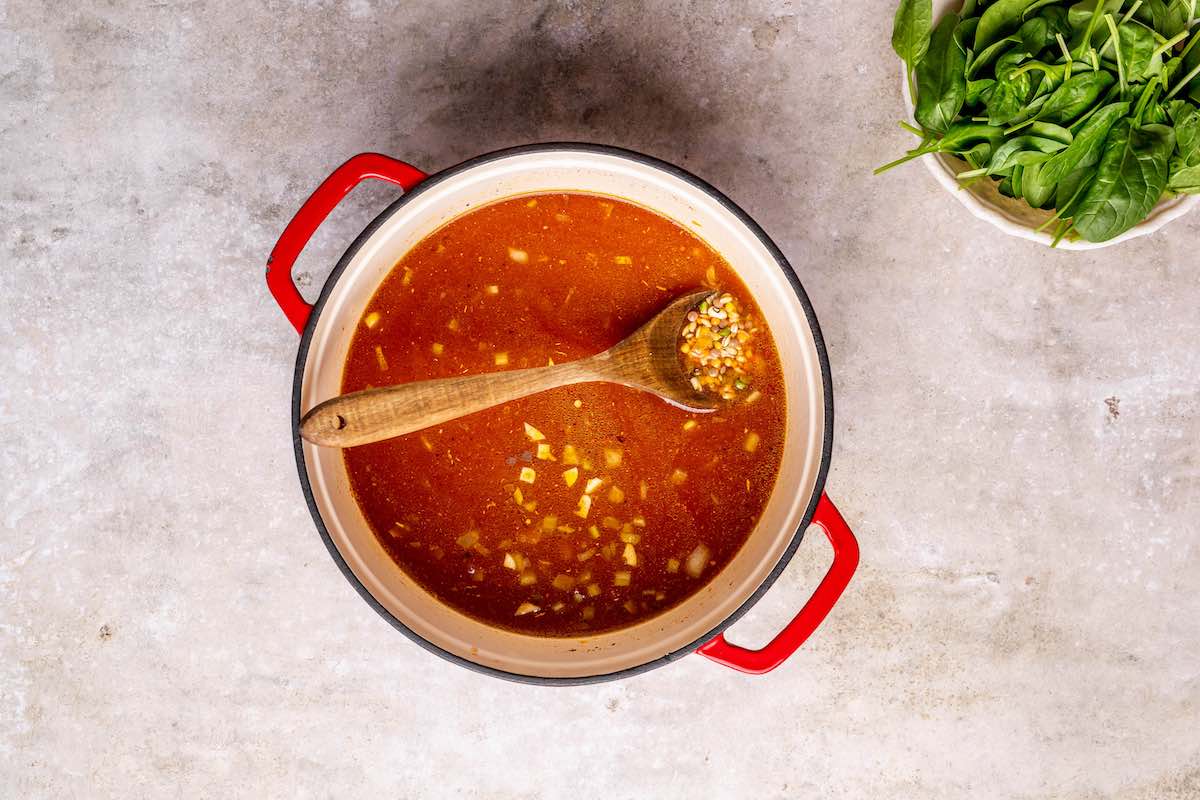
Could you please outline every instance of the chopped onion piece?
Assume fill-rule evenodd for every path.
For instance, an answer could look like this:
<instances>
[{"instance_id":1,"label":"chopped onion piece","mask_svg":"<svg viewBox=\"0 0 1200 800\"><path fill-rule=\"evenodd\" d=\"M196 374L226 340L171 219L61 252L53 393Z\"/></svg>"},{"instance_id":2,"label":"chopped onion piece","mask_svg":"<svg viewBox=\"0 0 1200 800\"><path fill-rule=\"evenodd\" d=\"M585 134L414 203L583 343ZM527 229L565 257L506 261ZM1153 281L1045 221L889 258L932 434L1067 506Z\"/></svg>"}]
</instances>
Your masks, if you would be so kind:
<instances>
[{"instance_id":1,"label":"chopped onion piece","mask_svg":"<svg viewBox=\"0 0 1200 800\"><path fill-rule=\"evenodd\" d=\"M581 618L586 621L593 619L595 612L594 607L588 606L583 608L581 614Z\"/></svg>"},{"instance_id":2,"label":"chopped onion piece","mask_svg":"<svg viewBox=\"0 0 1200 800\"><path fill-rule=\"evenodd\" d=\"M623 491L615 485L609 489L608 498L611 503L618 504L624 502L625 495Z\"/></svg>"},{"instance_id":3,"label":"chopped onion piece","mask_svg":"<svg viewBox=\"0 0 1200 800\"><path fill-rule=\"evenodd\" d=\"M457 543L464 549L471 549L479 542L480 534L478 530L470 530L457 538Z\"/></svg>"},{"instance_id":4,"label":"chopped onion piece","mask_svg":"<svg viewBox=\"0 0 1200 800\"><path fill-rule=\"evenodd\" d=\"M485 289L488 295L499 295L499 285L486 285Z\"/></svg>"},{"instance_id":5,"label":"chopped onion piece","mask_svg":"<svg viewBox=\"0 0 1200 800\"><path fill-rule=\"evenodd\" d=\"M503 564L504 567L514 571L518 569L518 565L516 559L512 553L508 553L506 552L504 557Z\"/></svg>"},{"instance_id":6,"label":"chopped onion piece","mask_svg":"<svg viewBox=\"0 0 1200 800\"><path fill-rule=\"evenodd\" d=\"M590 512L592 502L592 498L586 494L581 496L575 514L582 518L586 518Z\"/></svg>"},{"instance_id":7,"label":"chopped onion piece","mask_svg":"<svg viewBox=\"0 0 1200 800\"><path fill-rule=\"evenodd\" d=\"M701 574L707 565L711 554L710 550L704 543L700 543L688 556L685 567L686 572L693 578L698 578Z\"/></svg>"},{"instance_id":8,"label":"chopped onion piece","mask_svg":"<svg viewBox=\"0 0 1200 800\"><path fill-rule=\"evenodd\" d=\"M671 482L676 485L680 485L687 480L687 473L677 467L672 473L670 477Z\"/></svg>"},{"instance_id":9,"label":"chopped onion piece","mask_svg":"<svg viewBox=\"0 0 1200 800\"><path fill-rule=\"evenodd\" d=\"M536 473L531 467L522 467L519 476L520 481L530 484L534 483L536 477Z\"/></svg>"},{"instance_id":10,"label":"chopped onion piece","mask_svg":"<svg viewBox=\"0 0 1200 800\"><path fill-rule=\"evenodd\" d=\"M596 552L594 548L590 548L581 552L577 555L577 559L581 562L587 561L594 556Z\"/></svg>"},{"instance_id":11,"label":"chopped onion piece","mask_svg":"<svg viewBox=\"0 0 1200 800\"><path fill-rule=\"evenodd\" d=\"M639 487L639 496L642 501L646 500L648 495L648 484L645 480L641 480Z\"/></svg>"},{"instance_id":12,"label":"chopped onion piece","mask_svg":"<svg viewBox=\"0 0 1200 800\"><path fill-rule=\"evenodd\" d=\"M685 431L690 431L698 427L698 421L689 419L683 423L682 428Z\"/></svg>"},{"instance_id":13,"label":"chopped onion piece","mask_svg":"<svg viewBox=\"0 0 1200 800\"><path fill-rule=\"evenodd\" d=\"M567 487L571 487L577 482L579 470L575 467L571 467L563 472L562 475Z\"/></svg>"},{"instance_id":14,"label":"chopped onion piece","mask_svg":"<svg viewBox=\"0 0 1200 800\"><path fill-rule=\"evenodd\" d=\"M515 501L518 505L523 505L524 502L523 495L519 486L513 492L513 497Z\"/></svg>"},{"instance_id":15,"label":"chopped onion piece","mask_svg":"<svg viewBox=\"0 0 1200 800\"><path fill-rule=\"evenodd\" d=\"M600 539L600 532L597 526L591 525L588 529L589 535L594 539Z\"/></svg>"},{"instance_id":16,"label":"chopped onion piece","mask_svg":"<svg viewBox=\"0 0 1200 800\"><path fill-rule=\"evenodd\" d=\"M522 264L528 263L529 259L528 253L526 251L517 249L509 246L508 251L509 258L517 263Z\"/></svg>"},{"instance_id":17,"label":"chopped onion piece","mask_svg":"<svg viewBox=\"0 0 1200 800\"><path fill-rule=\"evenodd\" d=\"M746 437L743 446L746 452L752 453L756 451L760 441L760 437L758 433L751 431Z\"/></svg>"},{"instance_id":18,"label":"chopped onion piece","mask_svg":"<svg viewBox=\"0 0 1200 800\"><path fill-rule=\"evenodd\" d=\"M526 570L521 573L519 581L520 585L524 586L536 584L537 582L537 574L531 570Z\"/></svg>"},{"instance_id":19,"label":"chopped onion piece","mask_svg":"<svg viewBox=\"0 0 1200 800\"><path fill-rule=\"evenodd\" d=\"M622 255L614 256L614 263L618 265L632 265L633 261L631 257Z\"/></svg>"},{"instance_id":20,"label":"chopped onion piece","mask_svg":"<svg viewBox=\"0 0 1200 800\"><path fill-rule=\"evenodd\" d=\"M637 605L634 600L631 599L626 601L623 605L626 611L632 614L636 613L637 609Z\"/></svg>"},{"instance_id":21,"label":"chopped onion piece","mask_svg":"<svg viewBox=\"0 0 1200 800\"><path fill-rule=\"evenodd\" d=\"M680 565L679 559L671 558L667 560L666 571L669 573L677 573Z\"/></svg>"},{"instance_id":22,"label":"chopped onion piece","mask_svg":"<svg viewBox=\"0 0 1200 800\"><path fill-rule=\"evenodd\" d=\"M628 566L637 566L638 562L636 551L632 543L626 543L623 553L623 559Z\"/></svg>"},{"instance_id":23,"label":"chopped onion piece","mask_svg":"<svg viewBox=\"0 0 1200 800\"><path fill-rule=\"evenodd\" d=\"M598 583L590 583L587 587L586 591L588 596L593 597L600 595L602 590Z\"/></svg>"},{"instance_id":24,"label":"chopped onion piece","mask_svg":"<svg viewBox=\"0 0 1200 800\"><path fill-rule=\"evenodd\" d=\"M542 527L543 531L549 533L555 531L557 524L557 517L553 515L548 515L542 519Z\"/></svg>"},{"instance_id":25,"label":"chopped onion piece","mask_svg":"<svg viewBox=\"0 0 1200 800\"><path fill-rule=\"evenodd\" d=\"M631 581L631 573L627 571L619 571L613 573L613 581L615 586L629 586Z\"/></svg>"},{"instance_id":26,"label":"chopped onion piece","mask_svg":"<svg viewBox=\"0 0 1200 800\"><path fill-rule=\"evenodd\" d=\"M632 524L637 527L646 527L646 522L644 517L640 515L633 517Z\"/></svg>"},{"instance_id":27,"label":"chopped onion piece","mask_svg":"<svg viewBox=\"0 0 1200 800\"><path fill-rule=\"evenodd\" d=\"M545 439L545 435L526 421L524 424L524 432L529 439L535 442L541 441Z\"/></svg>"},{"instance_id":28,"label":"chopped onion piece","mask_svg":"<svg viewBox=\"0 0 1200 800\"><path fill-rule=\"evenodd\" d=\"M431 349L432 353L436 356L441 356L444 351L444 345L436 342L432 344Z\"/></svg>"},{"instance_id":29,"label":"chopped onion piece","mask_svg":"<svg viewBox=\"0 0 1200 800\"><path fill-rule=\"evenodd\" d=\"M743 401L748 404L755 402L762 397L762 393L758 390L753 390Z\"/></svg>"},{"instance_id":30,"label":"chopped onion piece","mask_svg":"<svg viewBox=\"0 0 1200 800\"><path fill-rule=\"evenodd\" d=\"M384 354L381 346L378 345L374 347L379 369L386 372L388 369L388 363Z\"/></svg>"},{"instance_id":31,"label":"chopped onion piece","mask_svg":"<svg viewBox=\"0 0 1200 800\"><path fill-rule=\"evenodd\" d=\"M552 584L553 587L562 591L569 591L575 587L575 579L567 574L559 574L553 579Z\"/></svg>"},{"instance_id":32,"label":"chopped onion piece","mask_svg":"<svg viewBox=\"0 0 1200 800\"><path fill-rule=\"evenodd\" d=\"M622 452L620 449L610 448L606 448L604 452L606 465L611 468L621 465L622 460Z\"/></svg>"},{"instance_id":33,"label":"chopped onion piece","mask_svg":"<svg viewBox=\"0 0 1200 800\"><path fill-rule=\"evenodd\" d=\"M628 544L636 544L640 542L640 535L633 533L628 533L622 532L619 538L624 542Z\"/></svg>"},{"instance_id":34,"label":"chopped onion piece","mask_svg":"<svg viewBox=\"0 0 1200 800\"><path fill-rule=\"evenodd\" d=\"M372 311L364 317L364 324L370 329L375 327L378 323L381 317L380 312Z\"/></svg>"},{"instance_id":35,"label":"chopped onion piece","mask_svg":"<svg viewBox=\"0 0 1200 800\"><path fill-rule=\"evenodd\" d=\"M509 362L508 352L497 352L494 357L494 361L495 365L500 366L506 366Z\"/></svg>"},{"instance_id":36,"label":"chopped onion piece","mask_svg":"<svg viewBox=\"0 0 1200 800\"><path fill-rule=\"evenodd\" d=\"M536 453L538 460L548 460L552 461L556 460L552 454L550 445L545 443L538 443Z\"/></svg>"},{"instance_id":37,"label":"chopped onion piece","mask_svg":"<svg viewBox=\"0 0 1200 800\"><path fill-rule=\"evenodd\" d=\"M563 446L562 457L562 462L566 465L579 465L579 460L578 455L575 448L571 445L568 444Z\"/></svg>"},{"instance_id":38,"label":"chopped onion piece","mask_svg":"<svg viewBox=\"0 0 1200 800\"><path fill-rule=\"evenodd\" d=\"M518 607L515 613L515 616L525 615L531 613L536 613L541 610L539 606L529 602L522 602Z\"/></svg>"},{"instance_id":39,"label":"chopped onion piece","mask_svg":"<svg viewBox=\"0 0 1200 800\"><path fill-rule=\"evenodd\" d=\"M593 477L588 480L585 486L585 493L590 494L602 485L604 479L596 477Z\"/></svg>"},{"instance_id":40,"label":"chopped onion piece","mask_svg":"<svg viewBox=\"0 0 1200 800\"><path fill-rule=\"evenodd\" d=\"M605 516L601 521L602 526L611 530L620 530L621 524L619 520L612 516Z\"/></svg>"}]
</instances>

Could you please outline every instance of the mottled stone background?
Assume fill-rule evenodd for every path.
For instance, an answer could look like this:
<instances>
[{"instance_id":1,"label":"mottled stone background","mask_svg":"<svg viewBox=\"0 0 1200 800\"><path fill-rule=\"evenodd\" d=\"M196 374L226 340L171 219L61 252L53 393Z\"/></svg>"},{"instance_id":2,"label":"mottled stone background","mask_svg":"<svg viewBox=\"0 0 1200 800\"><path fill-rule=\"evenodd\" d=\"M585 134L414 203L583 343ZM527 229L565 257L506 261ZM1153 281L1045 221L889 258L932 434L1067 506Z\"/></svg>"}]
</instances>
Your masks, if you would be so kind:
<instances>
[{"instance_id":1,"label":"mottled stone background","mask_svg":"<svg viewBox=\"0 0 1200 800\"><path fill-rule=\"evenodd\" d=\"M0 0L0 795L5 797L932 798L1200 798L1200 316L1200 214L1113 250L1074 255L1007 238L963 210L916 164L874 179L869 170L904 149L897 65L888 47L892 2L660 2L45 2ZM625 682L559 691L508 684L441 663L392 631L340 577L313 529L294 473L287 408L297 338L264 290L264 258L305 194L348 155L369 149L396 155L432 171L499 146L558 138L627 145L686 166L724 189L762 223L796 264L823 325L833 363L838 415L829 490L861 537L863 567L834 614L800 653L769 677L742 677L697 657ZM812 536L780 582L730 638L761 643L801 604L828 562L828 545ZM339 253L394 192L358 189L297 265L307 292L314 293Z\"/></svg>"}]
</instances>

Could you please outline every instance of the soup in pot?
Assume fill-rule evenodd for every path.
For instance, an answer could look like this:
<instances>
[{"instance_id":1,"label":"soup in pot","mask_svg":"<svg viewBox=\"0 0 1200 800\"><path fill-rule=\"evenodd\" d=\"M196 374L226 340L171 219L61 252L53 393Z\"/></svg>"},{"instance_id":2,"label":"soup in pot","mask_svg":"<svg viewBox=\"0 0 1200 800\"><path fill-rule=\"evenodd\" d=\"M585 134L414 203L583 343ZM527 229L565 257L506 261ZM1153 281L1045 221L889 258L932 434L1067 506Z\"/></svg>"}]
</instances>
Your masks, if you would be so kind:
<instances>
[{"instance_id":1,"label":"soup in pot","mask_svg":"<svg viewBox=\"0 0 1200 800\"><path fill-rule=\"evenodd\" d=\"M590 356L619 342L679 295L703 286L713 290L681 336L681 364L695 385L726 398L714 413L688 413L648 393L602 382L562 387L401 437L342 451L354 496L377 538L399 567L444 604L487 624L539 636L583 636L639 623L687 599L715 577L751 535L772 491L784 448L786 401L779 359L765 322L731 266L692 232L648 209L605 196L557 193L510 198L472 210L428 236L401 259L371 298L352 340L342 379L343 393L389 384L554 364Z\"/></svg>"}]
</instances>

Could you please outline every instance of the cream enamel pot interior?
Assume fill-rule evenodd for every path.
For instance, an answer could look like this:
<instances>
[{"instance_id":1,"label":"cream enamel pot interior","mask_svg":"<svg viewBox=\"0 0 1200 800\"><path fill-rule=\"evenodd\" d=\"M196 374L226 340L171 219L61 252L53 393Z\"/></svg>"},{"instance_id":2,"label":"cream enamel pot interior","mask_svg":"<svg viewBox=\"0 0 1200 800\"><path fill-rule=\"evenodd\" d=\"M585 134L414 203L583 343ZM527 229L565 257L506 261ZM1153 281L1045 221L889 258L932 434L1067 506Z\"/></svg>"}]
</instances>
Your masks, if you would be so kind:
<instances>
[{"instance_id":1,"label":"cream enamel pot interior","mask_svg":"<svg viewBox=\"0 0 1200 800\"><path fill-rule=\"evenodd\" d=\"M357 155L332 174L307 201L283 233L268 263L266 283L302 337L296 365L292 412L294 443L300 479L316 524L333 558L364 599L396 628L427 649L453 661L501 677L536 683L577 683L616 678L642 671L695 651L745 672L768 672L793 653L829 612L857 567L858 549L852 533L822 492L831 450L832 400L828 363L812 307L782 254L749 217L715 189L679 168L626 150L584 144L529 145L485 155L431 176L401 162L376 154ZM629 628L582 638L533 637L488 626L440 604L399 569L376 540L352 497L340 452L301 441L297 428L302 412L339 393L344 360L358 320L382 280L407 250L445 223L471 209L509 196L548 191L572 191L614 196L651 208L697 233L734 265L762 310L773 333L785 367L789 411L786 449L778 480L759 524L731 563L694 596L674 608ZM762 650L748 650L726 642L720 632L749 608L783 570L811 521L826 533L834 547L834 563L807 604L785 630ZM333 270L313 307L303 301L291 280L291 266L315 229L344 195L366 177L390 181L408 190L360 235Z\"/></svg>"}]
</instances>

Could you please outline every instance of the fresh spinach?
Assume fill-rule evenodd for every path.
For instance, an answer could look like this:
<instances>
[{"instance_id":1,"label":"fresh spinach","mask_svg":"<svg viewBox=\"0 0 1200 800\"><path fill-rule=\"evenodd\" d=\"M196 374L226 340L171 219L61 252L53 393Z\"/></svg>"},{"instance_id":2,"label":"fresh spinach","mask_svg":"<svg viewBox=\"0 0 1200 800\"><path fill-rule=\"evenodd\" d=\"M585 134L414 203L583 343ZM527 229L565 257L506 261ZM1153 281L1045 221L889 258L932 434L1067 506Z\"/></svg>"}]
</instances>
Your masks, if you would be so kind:
<instances>
[{"instance_id":1,"label":"fresh spinach","mask_svg":"<svg viewBox=\"0 0 1200 800\"><path fill-rule=\"evenodd\" d=\"M941 133L947 132L956 118L966 99L966 54L953 35L959 19L953 15L947 15L933 31L928 50L916 69L917 91L915 118L926 130Z\"/></svg>"},{"instance_id":2,"label":"fresh spinach","mask_svg":"<svg viewBox=\"0 0 1200 800\"><path fill-rule=\"evenodd\" d=\"M1054 209L1048 228L1056 241L1069 234L1097 240L1115 237L1142 219L1160 198L1173 192L1200 193L1200 19L1193 20L1194 0L966 0L960 13L930 20L930 0L898 0L891 45L907 66L920 128L905 126L922 137L921 144L875 171L880 172L927 154L949 154L964 159L970 167L958 175L963 181L994 180L999 191L1037 208Z\"/></svg>"},{"instance_id":3,"label":"fresh spinach","mask_svg":"<svg viewBox=\"0 0 1200 800\"><path fill-rule=\"evenodd\" d=\"M1191 166L1178 171L1172 174L1168 183L1168 188L1174 192L1190 194L1200 194L1200 166Z\"/></svg>"},{"instance_id":4,"label":"fresh spinach","mask_svg":"<svg viewBox=\"0 0 1200 800\"><path fill-rule=\"evenodd\" d=\"M931 0L901 0L895 13L893 32L891 41L893 49L905 64L911 91L911 74L928 50L932 28L932 15Z\"/></svg>"},{"instance_id":5,"label":"fresh spinach","mask_svg":"<svg viewBox=\"0 0 1200 800\"><path fill-rule=\"evenodd\" d=\"M1144 219L1161 197L1168 184L1168 161L1175 144L1174 133L1170 127L1159 125L1147 125L1136 129L1127 118L1116 124L1108 135L1095 178L1087 189L1073 218L1073 227L1086 241L1101 242L1114 238Z\"/></svg>"},{"instance_id":6,"label":"fresh spinach","mask_svg":"<svg viewBox=\"0 0 1200 800\"><path fill-rule=\"evenodd\" d=\"M986 103L986 108L989 124L997 126L1006 125L1019 116L1029 99L1032 87L1032 79L1029 72L1017 70L1018 65L1026 58L1024 52L1010 52L999 58L996 67L996 83Z\"/></svg>"},{"instance_id":7,"label":"fresh spinach","mask_svg":"<svg viewBox=\"0 0 1200 800\"><path fill-rule=\"evenodd\" d=\"M975 36L974 50L979 52L995 41L1015 31L1020 27L1022 14L1035 0L997 0L986 8L981 16Z\"/></svg>"},{"instance_id":8,"label":"fresh spinach","mask_svg":"<svg viewBox=\"0 0 1200 800\"><path fill-rule=\"evenodd\" d=\"M1056 123L1069 124L1093 106L1096 102L1116 81L1109 72L1087 72L1070 77L1052 93L1038 115L1039 118Z\"/></svg>"}]
</instances>

